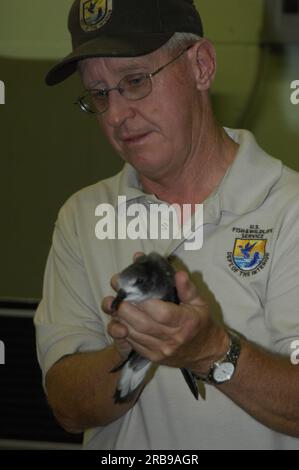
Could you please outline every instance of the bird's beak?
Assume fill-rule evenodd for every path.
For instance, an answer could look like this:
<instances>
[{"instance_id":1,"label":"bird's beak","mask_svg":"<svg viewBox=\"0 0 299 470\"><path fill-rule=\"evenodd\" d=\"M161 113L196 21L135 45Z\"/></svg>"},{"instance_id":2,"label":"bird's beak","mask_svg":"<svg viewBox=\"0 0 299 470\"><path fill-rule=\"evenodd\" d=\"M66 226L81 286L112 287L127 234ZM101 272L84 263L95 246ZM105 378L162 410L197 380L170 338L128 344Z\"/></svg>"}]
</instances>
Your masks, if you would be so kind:
<instances>
[{"instance_id":1,"label":"bird's beak","mask_svg":"<svg viewBox=\"0 0 299 470\"><path fill-rule=\"evenodd\" d=\"M125 290L121 289L119 289L117 293L117 295L113 301L111 305L112 310L115 311L116 311L121 303L127 296L127 294Z\"/></svg>"}]
</instances>

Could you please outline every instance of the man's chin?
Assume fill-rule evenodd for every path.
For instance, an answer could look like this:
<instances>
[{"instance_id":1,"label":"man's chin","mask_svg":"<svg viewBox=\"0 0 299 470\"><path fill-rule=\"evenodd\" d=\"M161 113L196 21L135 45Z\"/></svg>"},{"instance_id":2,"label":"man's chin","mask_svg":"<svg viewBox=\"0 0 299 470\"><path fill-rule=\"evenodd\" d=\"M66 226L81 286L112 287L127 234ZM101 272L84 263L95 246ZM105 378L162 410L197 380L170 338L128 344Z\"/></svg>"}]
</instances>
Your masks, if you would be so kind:
<instances>
[{"instance_id":1,"label":"man's chin","mask_svg":"<svg viewBox=\"0 0 299 470\"><path fill-rule=\"evenodd\" d=\"M153 160L152 155L146 155L138 155L130 156L129 158L125 158L126 161L135 168L135 170L143 176L149 179L156 180L160 179L164 173L165 167L162 163L161 158Z\"/></svg>"}]
</instances>

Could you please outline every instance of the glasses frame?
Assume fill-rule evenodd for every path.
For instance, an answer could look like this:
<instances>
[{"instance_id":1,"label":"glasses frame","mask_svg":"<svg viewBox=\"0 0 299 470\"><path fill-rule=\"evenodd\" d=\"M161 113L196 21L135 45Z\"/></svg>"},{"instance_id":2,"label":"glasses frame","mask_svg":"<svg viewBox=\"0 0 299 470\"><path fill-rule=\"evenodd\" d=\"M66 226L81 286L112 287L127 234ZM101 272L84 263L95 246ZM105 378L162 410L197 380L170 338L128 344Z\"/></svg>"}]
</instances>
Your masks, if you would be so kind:
<instances>
[{"instance_id":1,"label":"glasses frame","mask_svg":"<svg viewBox=\"0 0 299 470\"><path fill-rule=\"evenodd\" d=\"M171 60L154 71L150 73L139 73L142 75L148 80L149 80L151 85L150 90L146 95L136 99L127 97L123 94L123 90L120 85L123 80L131 74L126 75L118 82L117 86L105 89L106 88L96 89L85 89L86 93L78 97L74 104L79 106L80 110L88 114L93 114L101 115L105 113L109 108L109 93L112 91L117 90L121 96L123 96L130 101L138 101L144 99L151 94L153 85L152 78L158 74L168 66L175 62L177 60L187 51L194 45L192 44L185 48L177 55ZM93 92L97 92L103 94L107 99L107 107L102 111L93 111L87 108L83 100Z\"/></svg>"}]
</instances>

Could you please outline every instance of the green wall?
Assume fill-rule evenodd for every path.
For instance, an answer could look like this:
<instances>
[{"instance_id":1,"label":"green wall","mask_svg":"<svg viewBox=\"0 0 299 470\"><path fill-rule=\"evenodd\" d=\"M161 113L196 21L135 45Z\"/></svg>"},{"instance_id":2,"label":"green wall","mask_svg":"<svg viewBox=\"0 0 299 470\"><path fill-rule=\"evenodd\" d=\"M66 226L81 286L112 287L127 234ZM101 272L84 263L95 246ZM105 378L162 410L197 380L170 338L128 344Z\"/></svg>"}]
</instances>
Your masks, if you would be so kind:
<instances>
[{"instance_id":1,"label":"green wall","mask_svg":"<svg viewBox=\"0 0 299 470\"><path fill-rule=\"evenodd\" d=\"M0 105L1 171L0 187L1 207L0 298L40 298L44 267L51 240L54 222L59 208L70 194L87 185L113 174L121 168L121 160L106 144L94 120L77 112L72 103L80 91L81 87L78 77L73 77L57 87L49 88L44 85L43 76L57 58L69 52L69 38L64 26L71 0L27 0L25 9L23 0L8 2L0 1L0 79L6 84L6 105ZM299 78L299 44L282 48L260 47L264 20L263 0L199 0L195 2L202 13L206 34L215 44L218 58L218 73L213 89L213 101L218 119L223 125L248 128L254 131L260 144L270 153L281 159L288 165L299 170L298 152L299 144L299 107L290 103L290 82Z\"/></svg>"}]
</instances>

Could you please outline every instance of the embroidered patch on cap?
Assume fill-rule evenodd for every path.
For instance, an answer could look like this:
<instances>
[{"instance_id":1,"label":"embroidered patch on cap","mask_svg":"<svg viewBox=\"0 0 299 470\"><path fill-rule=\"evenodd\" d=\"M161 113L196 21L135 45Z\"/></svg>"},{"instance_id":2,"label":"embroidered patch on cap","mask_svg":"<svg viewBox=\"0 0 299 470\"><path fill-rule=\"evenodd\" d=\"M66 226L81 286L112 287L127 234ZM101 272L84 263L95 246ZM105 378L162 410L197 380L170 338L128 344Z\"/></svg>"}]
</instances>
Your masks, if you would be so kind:
<instances>
[{"instance_id":1,"label":"embroidered patch on cap","mask_svg":"<svg viewBox=\"0 0 299 470\"><path fill-rule=\"evenodd\" d=\"M95 31L101 28L108 21L111 16L113 7L113 0L81 0L80 9L80 24L83 31L88 32Z\"/></svg>"}]
</instances>

